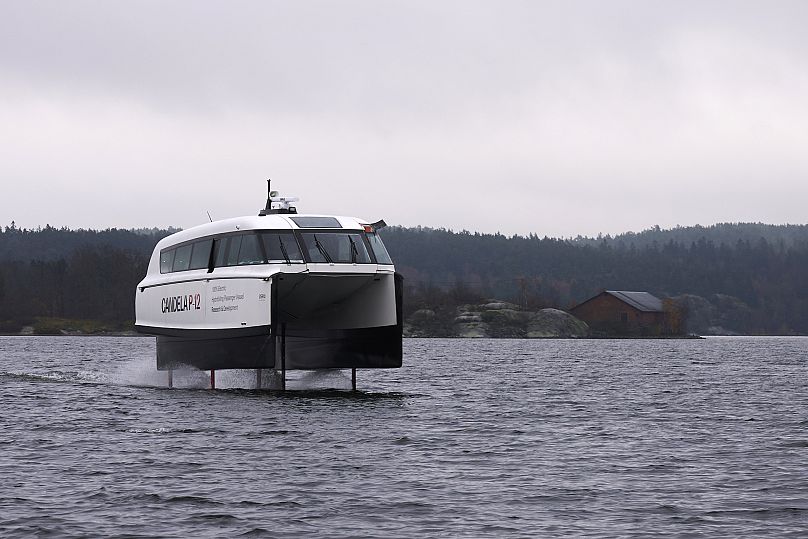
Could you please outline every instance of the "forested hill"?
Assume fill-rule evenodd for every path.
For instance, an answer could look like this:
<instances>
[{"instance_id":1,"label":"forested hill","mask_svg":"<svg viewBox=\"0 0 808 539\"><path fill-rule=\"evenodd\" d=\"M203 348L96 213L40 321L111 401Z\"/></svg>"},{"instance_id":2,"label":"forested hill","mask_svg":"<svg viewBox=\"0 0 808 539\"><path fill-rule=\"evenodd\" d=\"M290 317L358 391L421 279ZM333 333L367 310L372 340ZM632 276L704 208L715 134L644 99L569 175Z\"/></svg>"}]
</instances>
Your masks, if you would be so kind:
<instances>
[{"instance_id":1,"label":"forested hill","mask_svg":"<svg viewBox=\"0 0 808 539\"><path fill-rule=\"evenodd\" d=\"M604 289L643 290L664 297L679 297L690 312L694 331L716 326L739 333L808 333L808 227L803 225L723 224L709 227L679 227L672 230L655 229L613 237L561 239L455 232L442 229L387 227L381 233L398 268L406 276L405 315L419 308L444 309L481 298L497 298L530 307L554 306L564 309ZM102 319L125 324L133 318L133 294L155 243L170 232L156 229L95 231L46 228L31 231L10 226L0 230L0 319L8 326L37 316Z\"/></svg>"},{"instance_id":2,"label":"forested hill","mask_svg":"<svg viewBox=\"0 0 808 539\"><path fill-rule=\"evenodd\" d=\"M56 228L49 225L32 230L17 228L13 222L0 231L0 261L22 261L39 260L46 261L69 257L75 251L80 248L92 248L109 247L142 254L150 254L157 241L180 229L159 229L155 228L130 230L122 229L90 230L82 229L72 230L64 227Z\"/></svg>"},{"instance_id":3,"label":"forested hill","mask_svg":"<svg viewBox=\"0 0 808 539\"><path fill-rule=\"evenodd\" d=\"M713 325L741 333L808 333L808 227L801 225L725 224L712 227L677 228L671 231L653 229L639 234L627 234L615 238L562 240L532 236L525 238L430 229L386 228L383 234L399 270L407 277L411 301L434 301L439 288L455 289L455 295L469 295L476 291L486 297L502 298L526 305L567 308L605 289L648 291L662 297L682 296L693 317L696 331Z\"/></svg>"},{"instance_id":4,"label":"forested hill","mask_svg":"<svg viewBox=\"0 0 808 539\"><path fill-rule=\"evenodd\" d=\"M388 227L381 232L398 268L408 274L410 280L443 287L462 284L475 288L500 290L508 282L534 281L566 283L569 290L556 286L564 301L578 301L603 288L618 289L650 289L661 294L673 294L694 291L712 293L729 290L740 292L733 283L744 276L763 279L784 277L783 271L808 251L808 225L773 225L740 223L675 228L670 230L655 228L638 233L628 233L613 237L560 239L531 235L527 237L452 231L444 229Z\"/></svg>"},{"instance_id":5,"label":"forested hill","mask_svg":"<svg viewBox=\"0 0 808 539\"><path fill-rule=\"evenodd\" d=\"M596 238L576 237L572 241L577 244L597 244L603 241L615 246L629 246L642 247L655 245L662 245L671 241L686 244L698 242L703 238L716 244L734 245L740 242L756 242L763 238L769 243L790 246L804 244L808 238L808 225L771 225L760 223L720 223L706 227L698 225L687 227L678 226L671 229L662 229L657 226L638 233L628 232L613 236L608 235L604 236L600 235Z\"/></svg>"}]
</instances>

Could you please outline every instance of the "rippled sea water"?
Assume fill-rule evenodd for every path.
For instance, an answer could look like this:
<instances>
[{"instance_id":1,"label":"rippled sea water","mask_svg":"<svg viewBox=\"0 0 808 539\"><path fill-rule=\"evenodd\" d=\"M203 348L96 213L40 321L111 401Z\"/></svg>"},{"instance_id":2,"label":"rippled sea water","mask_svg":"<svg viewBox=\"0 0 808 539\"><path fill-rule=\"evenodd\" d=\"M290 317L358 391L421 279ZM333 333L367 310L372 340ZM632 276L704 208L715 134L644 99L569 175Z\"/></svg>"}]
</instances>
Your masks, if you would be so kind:
<instances>
[{"instance_id":1,"label":"rippled sea water","mask_svg":"<svg viewBox=\"0 0 808 539\"><path fill-rule=\"evenodd\" d=\"M0 348L0 536L163 537L416 537L443 536L624 537L672 536L679 537L803 537L808 535L808 338L713 338L705 340L405 340L405 367L399 370L358 371L358 393L350 392L350 372L290 373L289 392L255 388L254 371L219 371L216 391L206 389L206 373L176 373L174 390L165 388L166 374L154 371L154 342L152 338L3 337Z\"/></svg>"}]
</instances>

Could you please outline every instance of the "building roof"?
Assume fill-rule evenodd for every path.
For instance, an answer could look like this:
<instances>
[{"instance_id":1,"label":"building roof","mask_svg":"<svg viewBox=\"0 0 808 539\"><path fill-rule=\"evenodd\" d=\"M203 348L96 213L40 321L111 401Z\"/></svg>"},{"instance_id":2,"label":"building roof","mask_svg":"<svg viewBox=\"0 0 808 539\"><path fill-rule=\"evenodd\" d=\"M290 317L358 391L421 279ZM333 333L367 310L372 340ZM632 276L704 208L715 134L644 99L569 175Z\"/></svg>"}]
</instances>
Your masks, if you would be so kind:
<instances>
[{"instance_id":1,"label":"building roof","mask_svg":"<svg viewBox=\"0 0 808 539\"><path fill-rule=\"evenodd\" d=\"M639 310L646 312L663 312L663 305L660 299L647 292L627 291L612 291L608 290L604 292L609 294Z\"/></svg>"}]
</instances>

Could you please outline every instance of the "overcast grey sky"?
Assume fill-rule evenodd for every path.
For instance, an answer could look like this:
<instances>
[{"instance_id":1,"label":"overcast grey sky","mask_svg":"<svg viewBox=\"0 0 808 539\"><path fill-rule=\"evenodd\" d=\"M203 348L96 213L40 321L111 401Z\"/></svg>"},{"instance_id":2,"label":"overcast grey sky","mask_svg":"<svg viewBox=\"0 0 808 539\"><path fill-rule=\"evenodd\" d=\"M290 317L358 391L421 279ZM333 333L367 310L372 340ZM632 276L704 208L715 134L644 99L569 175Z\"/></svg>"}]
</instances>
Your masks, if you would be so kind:
<instances>
[{"instance_id":1,"label":"overcast grey sky","mask_svg":"<svg viewBox=\"0 0 808 539\"><path fill-rule=\"evenodd\" d=\"M727 221L808 222L808 1L669 1L498 1L150 2L0 1L0 224L88 227L192 226L207 220L206 209L215 219L255 213L264 203L266 177L283 193L300 195L300 211L354 215L390 223L521 234L571 236Z\"/></svg>"}]
</instances>

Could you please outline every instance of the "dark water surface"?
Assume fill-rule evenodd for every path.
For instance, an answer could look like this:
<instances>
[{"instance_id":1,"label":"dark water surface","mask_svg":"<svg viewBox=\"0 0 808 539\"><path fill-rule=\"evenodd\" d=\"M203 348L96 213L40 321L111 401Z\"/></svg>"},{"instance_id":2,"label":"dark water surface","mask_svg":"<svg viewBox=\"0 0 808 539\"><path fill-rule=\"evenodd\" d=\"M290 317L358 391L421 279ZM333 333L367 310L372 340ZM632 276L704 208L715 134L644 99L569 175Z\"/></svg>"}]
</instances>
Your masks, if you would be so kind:
<instances>
[{"instance_id":1,"label":"dark water surface","mask_svg":"<svg viewBox=\"0 0 808 539\"><path fill-rule=\"evenodd\" d=\"M254 372L219 372L219 390L207 391L205 373L176 375L177 389L164 389L166 374L153 371L154 341L148 338L0 337L0 536L323 537L527 536L612 537L616 536L791 537L808 536L808 338L716 338L696 341L406 340L404 369L358 372L359 392L353 394L345 372L294 373L288 393L254 389Z\"/></svg>"}]
</instances>

